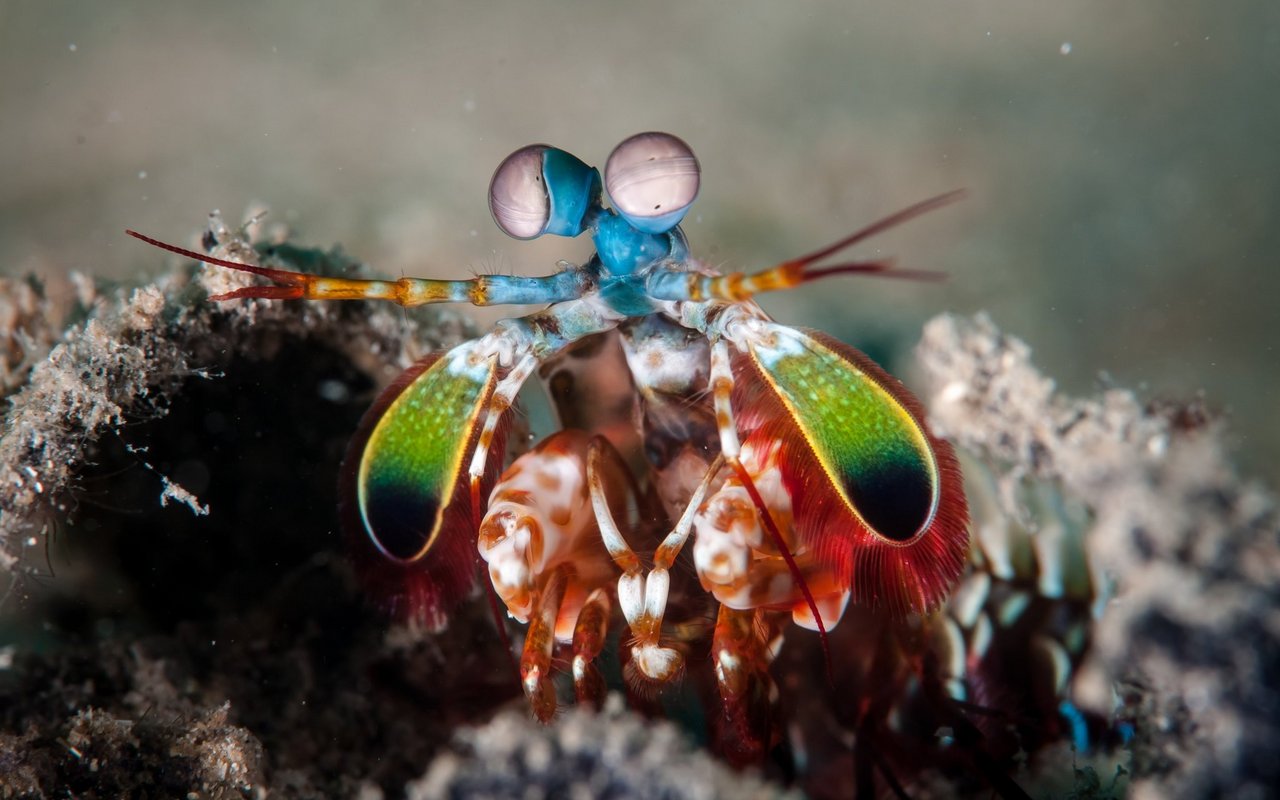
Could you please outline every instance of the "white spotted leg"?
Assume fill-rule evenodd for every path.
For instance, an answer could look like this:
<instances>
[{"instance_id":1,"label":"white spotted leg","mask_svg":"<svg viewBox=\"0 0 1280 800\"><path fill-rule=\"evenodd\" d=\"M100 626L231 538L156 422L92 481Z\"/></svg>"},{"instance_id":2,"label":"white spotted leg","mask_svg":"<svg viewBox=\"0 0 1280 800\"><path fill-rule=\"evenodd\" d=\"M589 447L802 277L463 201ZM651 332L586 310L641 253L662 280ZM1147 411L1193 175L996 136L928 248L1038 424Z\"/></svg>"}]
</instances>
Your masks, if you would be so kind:
<instances>
[{"instance_id":1,"label":"white spotted leg","mask_svg":"<svg viewBox=\"0 0 1280 800\"><path fill-rule=\"evenodd\" d=\"M555 627L568 583L570 566L562 565L554 570L551 576L533 598L533 612L530 616L529 623L520 664L520 671L522 686L535 716L542 722L548 722L554 715L557 703L552 677L551 661L555 642Z\"/></svg>"},{"instance_id":2,"label":"white spotted leg","mask_svg":"<svg viewBox=\"0 0 1280 800\"><path fill-rule=\"evenodd\" d=\"M490 398L485 418L468 471L470 482L470 494L472 517L477 523L481 520L481 486L489 455L497 429L505 413L514 403L517 395L523 385L537 367L538 359L531 353L526 353L506 376L497 383Z\"/></svg>"},{"instance_id":3,"label":"white spotted leg","mask_svg":"<svg viewBox=\"0 0 1280 800\"><path fill-rule=\"evenodd\" d=\"M738 610L722 604L718 614L712 644L715 672L723 706L721 738L726 748L725 754L731 762L744 765L757 763L774 743L776 731L772 714L779 691L768 670L783 641L777 629L780 615L761 609Z\"/></svg>"},{"instance_id":4,"label":"white spotted leg","mask_svg":"<svg viewBox=\"0 0 1280 800\"><path fill-rule=\"evenodd\" d=\"M670 589L670 569L692 531L694 517L723 463L719 458L712 464L677 523L655 551L653 568L646 574L639 558L629 545L614 519L601 476L604 466L601 462L606 448L597 440L589 451L587 472L593 507L602 538L609 553L623 573L618 580L618 603L632 633L632 663L645 679L662 684L678 677L683 666L683 656L678 650L662 645L661 631Z\"/></svg>"},{"instance_id":5,"label":"white spotted leg","mask_svg":"<svg viewBox=\"0 0 1280 800\"><path fill-rule=\"evenodd\" d=\"M604 683L593 662L606 643L611 607L609 593L618 578L615 564L601 541L587 482L588 451L595 439L584 431L567 429L552 434L518 459L501 475L489 498L489 506L478 535L478 551L488 566L490 583L511 617L529 625L520 665L521 681L536 716L545 721L553 715L557 701L551 685L552 659L557 647L572 647L572 669L578 698L597 705L604 697ZM631 486L628 474L612 472L606 476L609 502L620 506ZM620 458L608 465L622 467Z\"/></svg>"},{"instance_id":6,"label":"white spotted leg","mask_svg":"<svg viewBox=\"0 0 1280 800\"><path fill-rule=\"evenodd\" d=\"M586 298L555 305L528 317L501 321L495 330L482 339L488 343L489 357L496 357L502 365L514 363L511 370L498 382L491 395L468 471L473 519L478 525L481 518L480 490L487 462L498 428L507 410L511 408L521 388L543 359L548 358L571 343L586 336L614 329L624 317L590 298Z\"/></svg>"},{"instance_id":7,"label":"white spotted leg","mask_svg":"<svg viewBox=\"0 0 1280 800\"><path fill-rule=\"evenodd\" d=\"M602 706L606 691L605 682L595 662L605 645L611 609L610 597L603 588L597 588L588 597L576 620L572 643L573 656L572 673L577 701L581 704L588 704L598 709Z\"/></svg>"},{"instance_id":8,"label":"white spotted leg","mask_svg":"<svg viewBox=\"0 0 1280 800\"><path fill-rule=\"evenodd\" d=\"M761 522L784 561L795 585L800 591L810 611L822 645L829 679L831 678L831 659L823 616L803 572L791 552L768 505L763 498L750 473L741 460L741 446L732 405L734 382L728 345L724 339L718 338L712 343L710 378L717 426L721 441L721 454L726 463L733 471L750 497L758 513Z\"/></svg>"}]
</instances>

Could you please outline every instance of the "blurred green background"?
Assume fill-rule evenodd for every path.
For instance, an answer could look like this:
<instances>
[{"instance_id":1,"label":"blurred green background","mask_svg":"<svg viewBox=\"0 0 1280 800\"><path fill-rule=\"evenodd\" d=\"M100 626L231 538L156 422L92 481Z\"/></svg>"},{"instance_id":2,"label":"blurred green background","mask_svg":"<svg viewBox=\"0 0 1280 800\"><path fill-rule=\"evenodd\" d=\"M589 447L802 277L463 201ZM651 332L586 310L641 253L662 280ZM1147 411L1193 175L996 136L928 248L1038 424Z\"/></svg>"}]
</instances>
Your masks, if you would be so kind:
<instances>
[{"instance_id":1,"label":"blurred green background","mask_svg":"<svg viewBox=\"0 0 1280 800\"><path fill-rule=\"evenodd\" d=\"M236 220L251 203L263 202L307 244L336 243L390 274L457 276L486 271L541 273L586 254L584 241L507 241L489 221L484 195L491 171L507 153L528 142L549 142L600 165L614 144L637 130L668 129L691 143L703 165L703 191L685 229L702 259L727 268L760 267L806 251L926 196L966 186L970 199L881 237L861 253L897 254L905 266L948 271L946 285L836 280L764 302L783 321L821 327L902 367L923 321L938 311L990 310L1000 327L1031 342L1041 366L1070 392L1091 392L1111 381L1157 398L1190 399L1200 391L1232 420L1232 440L1250 471L1276 478L1280 428L1275 416L1280 381L1280 5L1270 0L1224 4L1158 1L1062 3L639 2L635 3L9 2L0 9L0 273L63 274L73 270L137 280L159 269L164 257L123 236L125 226L184 243L214 207Z\"/></svg>"}]
</instances>

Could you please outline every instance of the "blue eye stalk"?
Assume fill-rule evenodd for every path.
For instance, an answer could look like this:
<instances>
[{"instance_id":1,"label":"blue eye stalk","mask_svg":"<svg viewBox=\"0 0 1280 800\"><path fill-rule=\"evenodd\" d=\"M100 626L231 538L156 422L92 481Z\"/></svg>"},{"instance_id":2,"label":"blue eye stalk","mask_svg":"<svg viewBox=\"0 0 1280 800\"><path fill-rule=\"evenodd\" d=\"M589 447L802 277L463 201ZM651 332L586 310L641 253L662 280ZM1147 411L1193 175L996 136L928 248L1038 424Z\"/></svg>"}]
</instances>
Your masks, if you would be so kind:
<instances>
[{"instance_id":1,"label":"blue eye stalk","mask_svg":"<svg viewBox=\"0 0 1280 800\"><path fill-rule=\"evenodd\" d=\"M590 231L596 248L595 262L603 285L611 278L634 275L666 259L683 260L688 254L687 242L678 227L697 195L700 175L699 165L688 144L668 133L650 132L631 136L614 150L606 164L603 188L599 171L563 150L541 144L526 146L508 156L495 171L489 190L489 206L496 224L513 239L532 239L547 233L571 238ZM618 304L630 309L638 298L617 297ZM605 189L613 207L603 205Z\"/></svg>"}]
</instances>

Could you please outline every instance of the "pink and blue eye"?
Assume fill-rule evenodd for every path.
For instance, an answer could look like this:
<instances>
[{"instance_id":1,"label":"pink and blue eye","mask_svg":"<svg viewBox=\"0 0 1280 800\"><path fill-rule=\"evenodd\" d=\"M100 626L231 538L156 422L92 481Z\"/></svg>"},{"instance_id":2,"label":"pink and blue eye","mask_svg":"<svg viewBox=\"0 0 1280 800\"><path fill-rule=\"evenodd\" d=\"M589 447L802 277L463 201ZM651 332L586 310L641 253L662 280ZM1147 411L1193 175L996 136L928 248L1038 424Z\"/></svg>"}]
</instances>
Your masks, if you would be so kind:
<instances>
[{"instance_id":1,"label":"pink and blue eye","mask_svg":"<svg viewBox=\"0 0 1280 800\"><path fill-rule=\"evenodd\" d=\"M491 213L497 225L511 237L524 240L536 238L546 233L571 237L579 235L585 229L584 218L589 209L597 205L600 192L600 179L596 170L565 151L542 144L533 144L515 151L500 164L492 178L488 196Z\"/></svg>"},{"instance_id":2,"label":"pink and blue eye","mask_svg":"<svg viewBox=\"0 0 1280 800\"><path fill-rule=\"evenodd\" d=\"M700 167L690 147L678 137L662 132L648 132L632 136L617 146L609 157L604 170L606 191L616 211L638 230L653 234L664 233L679 224L696 198L700 184Z\"/></svg>"}]
</instances>

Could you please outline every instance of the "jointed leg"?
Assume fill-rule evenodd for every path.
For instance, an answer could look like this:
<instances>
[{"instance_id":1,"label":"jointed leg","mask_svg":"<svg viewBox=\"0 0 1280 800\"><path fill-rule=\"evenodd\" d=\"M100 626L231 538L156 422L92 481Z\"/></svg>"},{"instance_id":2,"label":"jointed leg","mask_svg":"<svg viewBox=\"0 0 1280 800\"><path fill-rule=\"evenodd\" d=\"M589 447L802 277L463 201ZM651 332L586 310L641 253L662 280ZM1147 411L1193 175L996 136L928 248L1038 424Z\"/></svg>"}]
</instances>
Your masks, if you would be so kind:
<instances>
[{"instance_id":1,"label":"jointed leg","mask_svg":"<svg viewBox=\"0 0 1280 800\"><path fill-rule=\"evenodd\" d=\"M615 563L602 545L587 481L587 457L595 438L580 430L561 430L519 457L500 477L489 498L489 506L478 533L479 553L487 565L492 588L506 605L506 613L529 626L520 672L535 715L545 720L553 713L555 703L550 684L550 659L557 644L572 647L572 671L579 700L599 705L605 694L604 682L593 662L605 646L610 620L610 590L618 578ZM630 474L611 472L605 476L609 502L616 507L626 498ZM618 459L605 465L626 469Z\"/></svg>"},{"instance_id":2,"label":"jointed leg","mask_svg":"<svg viewBox=\"0 0 1280 800\"><path fill-rule=\"evenodd\" d=\"M677 524L655 551L653 568L646 577L640 561L625 539L614 519L607 500L606 489L601 481L603 448L594 442L589 454L587 471L593 506L603 541L618 567L624 572L618 581L619 604L634 637L632 649L633 663L646 679L658 682L668 682L678 675L683 665L683 657L679 651L661 645L661 629L669 594L670 580L669 570L692 530L693 520L722 464L720 458L715 461L694 494Z\"/></svg>"},{"instance_id":3,"label":"jointed leg","mask_svg":"<svg viewBox=\"0 0 1280 800\"><path fill-rule=\"evenodd\" d=\"M552 678L551 659L555 642L555 626L568 582L568 566L563 566L553 571L535 598L533 612L530 617L520 668L522 685L535 715L542 722L550 721L555 712L557 703Z\"/></svg>"},{"instance_id":4,"label":"jointed leg","mask_svg":"<svg viewBox=\"0 0 1280 800\"><path fill-rule=\"evenodd\" d=\"M728 728L721 732L721 741L729 750L724 754L737 763L757 763L772 744L775 733L771 724L773 705L777 689L769 673L769 667L775 654L772 642L774 635L768 612L760 609L740 611L721 605L713 638L712 655L724 713L723 724Z\"/></svg>"},{"instance_id":5,"label":"jointed leg","mask_svg":"<svg viewBox=\"0 0 1280 800\"><path fill-rule=\"evenodd\" d=\"M826 631L821 613L807 582L751 476L740 460L741 448L731 401L734 382L727 342L722 338L713 343L711 354L711 369L710 376L717 423L720 432L722 455L749 495L759 514L761 521L773 540L775 546L785 562L811 611L821 639L829 670L830 662Z\"/></svg>"},{"instance_id":6,"label":"jointed leg","mask_svg":"<svg viewBox=\"0 0 1280 800\"><path fill-rule=\"evenodd\" d=\"M470 482L470 497L474 524L479 525L481 518L481 504L480 489L494 437L505 412L513 405L521 387L537 367L538 359L530 353L524 355L515 366L494 388L468 471Z\"/></svg>"},{"instance_id":7,"label":"jointed leg","mask_svg":"<svg viewBox=\"0 0 1280 800\"><path fill-rule=\"evenodd\" d=\"M601 588L594 590L579 613L575 626L572 645L573 651L572 671L577 701L581 704L590 704L598 709L603 702L606 689L603 678L594 662L605 645L611 608L608 594Z\"/></svg>"}]
</instances>

